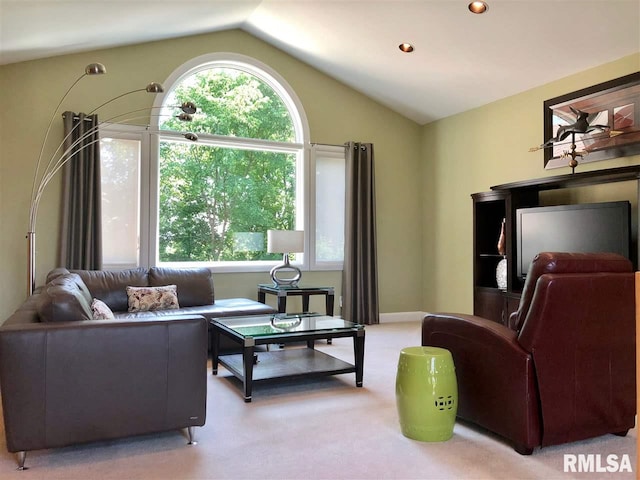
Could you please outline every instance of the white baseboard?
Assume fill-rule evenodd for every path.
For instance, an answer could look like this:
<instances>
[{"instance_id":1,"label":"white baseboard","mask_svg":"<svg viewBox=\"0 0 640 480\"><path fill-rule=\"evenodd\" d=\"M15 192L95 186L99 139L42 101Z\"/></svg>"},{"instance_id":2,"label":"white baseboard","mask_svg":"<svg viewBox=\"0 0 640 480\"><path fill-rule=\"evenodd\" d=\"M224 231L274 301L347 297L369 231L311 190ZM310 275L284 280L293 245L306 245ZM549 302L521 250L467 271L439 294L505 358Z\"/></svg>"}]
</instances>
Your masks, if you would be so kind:
<instances>
[{"instance_id":1,"label":"white baseboard","mask_svg":"<svg viewBox=\"0 0 640 480\"><path fill-rule=\"evenodd\" d=\"M380 315L380 323L406 322L409 321L420 321L425 317L425 312L404 312L382 313Z\"/></svg>"}]
</instances>

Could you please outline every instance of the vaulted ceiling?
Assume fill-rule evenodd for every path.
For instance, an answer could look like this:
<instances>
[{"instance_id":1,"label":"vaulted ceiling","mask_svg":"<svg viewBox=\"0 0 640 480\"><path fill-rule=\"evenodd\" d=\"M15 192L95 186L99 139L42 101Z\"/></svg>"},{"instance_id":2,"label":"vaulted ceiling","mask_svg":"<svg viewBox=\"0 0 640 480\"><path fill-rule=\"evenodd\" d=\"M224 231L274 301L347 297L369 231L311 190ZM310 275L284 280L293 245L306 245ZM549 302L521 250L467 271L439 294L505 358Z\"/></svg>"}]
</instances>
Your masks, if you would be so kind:
<instances>
[{"instance_id":1,"label":"vaulted ceiling","mask_svg":"<svg viewBox=\"0 0 640 480\"><path fill-rule=\"evenodd\" d=\"M640 0L487 0L490 9L483 15L471 14L467 7L468 0L184 0L0 0L0 65L76 52L237 28L248 32L421 124L474 108L584 70L640 51ZM409 41L416 49L411 53L402 53L397 45Z\"/></svg>"}]
</instances>

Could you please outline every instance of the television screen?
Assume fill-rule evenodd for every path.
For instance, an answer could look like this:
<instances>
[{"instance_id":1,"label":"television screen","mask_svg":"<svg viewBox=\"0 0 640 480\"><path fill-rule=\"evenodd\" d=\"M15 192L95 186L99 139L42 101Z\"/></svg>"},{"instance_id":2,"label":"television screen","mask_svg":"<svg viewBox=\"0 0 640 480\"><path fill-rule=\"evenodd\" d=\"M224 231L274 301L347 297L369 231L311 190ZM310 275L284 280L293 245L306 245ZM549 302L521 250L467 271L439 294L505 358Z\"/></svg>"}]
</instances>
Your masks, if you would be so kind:
<instances>
[{"instance_id":1,"label":"television screen","mask_svg":"<svg viewBox=\"0 0 640 480\"><path fill-rule=\"evenodd\" d=\"M540 252L570 252L574 253L597 252L605 252L618 253L630 259L630 203L626 201L525 208L516 210L517 274L518 278L525 278L533 258Z\"/></svg>"}]
</instances>

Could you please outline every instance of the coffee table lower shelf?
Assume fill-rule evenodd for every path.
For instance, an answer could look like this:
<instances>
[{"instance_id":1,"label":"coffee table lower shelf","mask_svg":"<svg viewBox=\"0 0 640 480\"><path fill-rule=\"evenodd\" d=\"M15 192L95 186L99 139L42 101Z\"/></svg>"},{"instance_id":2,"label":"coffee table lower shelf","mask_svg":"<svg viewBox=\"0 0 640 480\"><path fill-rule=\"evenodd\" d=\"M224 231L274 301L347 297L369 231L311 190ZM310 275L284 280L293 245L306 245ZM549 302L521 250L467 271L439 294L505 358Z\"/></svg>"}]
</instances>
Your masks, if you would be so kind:
<instances>
[{"instance_id":1,"label":"coffee table lower shelf","mask_svg":"<svg viewBox=\"0 0 640 480\"><path fill-rule=\"evenodd\" d=\"M257 352L258 363L253 366L252 381L299 377L336 375L356 372L355 366L325 353L309 348L295 348L276 351ZM218 357L218 362L226 368L237 378L244 381L243 355L238 353L233 355L223 355Z\"/></svg>"},{"instance_id":2,"label":"coffee table lower shelf","mask_svg":"<svg viewBox=\"0 0 640 480\"><path fill-rule=\"evenodd\" d=\"M217 376L219 364L223 366L243 383L244 402L251 402L253 382L289 378L355 373L356 387L362 387L364 355L365 331L362 325L334 317L312 313L302 313L291 316L268 315L225 318L215 318L211 320L212 373ZM314 348L314 341L335 338L353 338L354 360L353 364L347 362ZM243 353L227 355L219 355L220 336L225 336L240 344ZM300 343L307 342L307 348L287 348L264 352L256 352L255 347L260 345Z\"/></svg>"}]
</instances>

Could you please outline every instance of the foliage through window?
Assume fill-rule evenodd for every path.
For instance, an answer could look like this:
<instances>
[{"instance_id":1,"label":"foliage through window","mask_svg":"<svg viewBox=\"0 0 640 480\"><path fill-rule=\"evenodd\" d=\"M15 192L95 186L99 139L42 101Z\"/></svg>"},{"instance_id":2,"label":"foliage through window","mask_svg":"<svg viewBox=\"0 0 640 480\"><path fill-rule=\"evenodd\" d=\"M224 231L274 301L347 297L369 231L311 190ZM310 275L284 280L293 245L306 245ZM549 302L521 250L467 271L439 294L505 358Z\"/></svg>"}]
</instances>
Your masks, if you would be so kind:
<instances>
[{"instance_id":1,"label":"foliage through window","mask_svg":"<svg viewBox=\"0 0 640 480\"><path fill-rule=\"evenodd\" d=\"M186 77L167 95L164 104L168 106L192 100L199 110L186 126L190 132L197 133L199 139L195 144L170 133L185 131L185 124L176 118L164 117L160 124L159 173L158 258L160 262L230 262L280 259L280 254L266 254L266 230L271 229L293 230L301 224L302 214L297 209L298 184L301 178L302 148L294 146L296 141L294 123L287 105L273 88L255 75L235 68L217 67L198 71Z\"/></svg>"},{"instance_id":2,"label":"foliage through window","mask_svg":"<svg viewBox=\"0 0 640 480\"><path fill-rule=\"evenodd\" d=\"M305 229L305 254L293 254L292 261L312 270L338 270L342 268L344 221L344 147L309 145L308 129L302 106L286 82L266 66L247 57L230 54L211 54L195 59L178 68L165 83L170 90L152 106L160 109L160 116L153 115L155 129L137 125L105 125L101 126L103 217L103 265L107 268L150 266L161 263L206 265L219 272L267 271L282 258L280 254L267 254L266 233L269 229ZM186 124L173 116L177 105L190 100L199 108L192 121ZM195 143L186 140L183 133L195 132L199 138Z\"/></svg>"}]
</instances>

